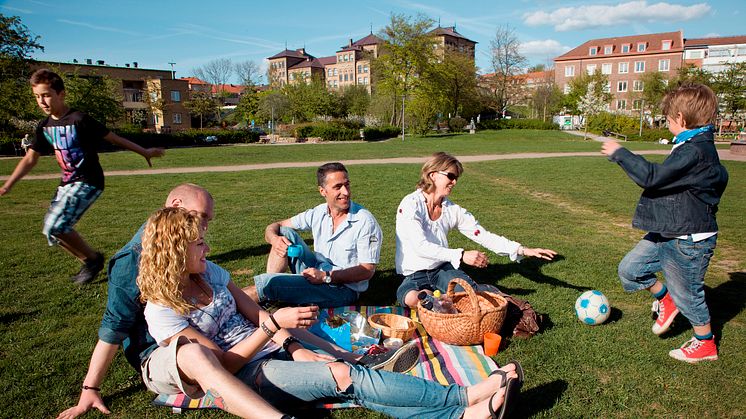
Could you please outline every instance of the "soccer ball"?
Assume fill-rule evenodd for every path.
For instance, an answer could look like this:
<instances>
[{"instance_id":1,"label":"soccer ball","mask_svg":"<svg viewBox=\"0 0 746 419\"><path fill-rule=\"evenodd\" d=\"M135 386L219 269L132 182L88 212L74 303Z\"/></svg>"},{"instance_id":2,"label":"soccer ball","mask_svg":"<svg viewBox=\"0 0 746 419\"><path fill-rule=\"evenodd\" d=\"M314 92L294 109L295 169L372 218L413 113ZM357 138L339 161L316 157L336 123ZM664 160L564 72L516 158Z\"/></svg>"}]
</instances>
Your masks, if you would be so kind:
<instances>
[{"instance_id":1,"label":"soccer ball","mask_svg":"<svg viewBox=\"0 0 746 419\"><path fill-rule=\"evenodd\" d=\"M589 290L580 295L576 301L575 306L576 315L580 321L588 325L595 325L600 324L606 321L610 314L610 306L608 301L604 294L597 290Z\"/></svg>"}]
</instances>

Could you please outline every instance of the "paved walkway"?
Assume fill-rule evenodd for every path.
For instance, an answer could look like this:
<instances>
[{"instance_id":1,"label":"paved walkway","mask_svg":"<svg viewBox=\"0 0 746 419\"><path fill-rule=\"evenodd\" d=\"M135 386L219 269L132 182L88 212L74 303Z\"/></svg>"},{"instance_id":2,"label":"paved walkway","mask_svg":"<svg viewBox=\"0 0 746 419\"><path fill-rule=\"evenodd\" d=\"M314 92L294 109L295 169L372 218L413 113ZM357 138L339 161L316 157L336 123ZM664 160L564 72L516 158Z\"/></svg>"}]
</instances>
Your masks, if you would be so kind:
<instances>
[{"instance_id":1,"label":"paved walkway","mask_svg":"<svg viewBox=\"0 0 746 419\"><path fill-rule=\"evenodd\" d=\"M105 176L120 176L166 174L199 173L248 171L286 168L317 167L329 161L315 161L311 162L283 162L239 165L182 167L155 169L105 171ZM565 157L605 157L599 152L567 152L537 153L521 153L457 156L462 163L518 159ZM342 160L341 162L346 165L408 164L420 164L425 162L428 156L423 157L406 157L375 159ZM728 150L718 150L721 160L746 161L746 155L733 154ZM59 179L59 173L51 173L49 174L27 175L23 179ZM667 155L670 150L646 150L637 152L643 154ZM0 176L0 181L5 180L9 176Z\"/></svg>"}]
</instances>

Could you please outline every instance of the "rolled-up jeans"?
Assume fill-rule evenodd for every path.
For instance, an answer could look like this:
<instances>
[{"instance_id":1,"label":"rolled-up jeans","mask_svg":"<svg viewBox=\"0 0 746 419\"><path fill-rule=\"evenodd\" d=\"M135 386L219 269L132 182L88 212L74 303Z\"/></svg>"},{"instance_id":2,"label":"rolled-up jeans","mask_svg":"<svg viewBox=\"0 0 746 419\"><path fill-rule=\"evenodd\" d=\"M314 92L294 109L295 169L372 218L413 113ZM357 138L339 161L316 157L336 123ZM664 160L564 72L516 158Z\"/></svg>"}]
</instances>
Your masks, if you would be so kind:
<instances>
[{"instance_id":1,"label":"rolled-up jeans","mask_svg":"<svg viewBox=\"0 0 746 419\"><path fill-rule=\"evenodd\" d=\"M299 257L288 257L288 265L291 273L266 273L255 276L254 281L260 301L271 300L294 304L315 304L323 308L344 306L354 304L359 297L358 292L344 285L334 284L311 284L301 273L305 269L310 267L325 271L332 271L333 265L328 261L319 259L322 258L311 250L300 236L293 228L281 227L279 232L294 245L299 245L303 248Z\"/></svg>"},{"instance_id":2,"label":"rolled-up jeans","mask_svg":"<svg viewBox=\"0 0 746 419\"><path fill-rule=\"evenodd\" d=\"M270 403L280 408L285 408L291 403L299 403L327 399L350 401L372 410L378 411L397 418L415 417L420 418L460 418L468 404L466 388L455 384L446 386L417 377L385 371L371 370L361 366L349 364L352 384L348 389L339 390L327 362L299 362L276 359L277 355L251 362L237 372L236 376L251 387L262 397Z\"/></svg>"},{"instance_id":3,"label":"rolled-up jeans","mask_svg":"<svg viewBox=\"0 0 746 419\"><path fill-rule=\"evenodd\" d=\"M437 289L443 293L447 292L448 286L452 279L457 278L463 279L473 287L475 291L479 289L479 285L462 270L454 268L451 263L447 262L433 269L417 271L404 277L400 285L397 290L397 299L401 305L406 307L404 300L406 296L410 291L427 289L433 291ZM457 292L463 291L462 286L458 285L453 289Z\"/></svg>"},{"instance_id":4,"label":"rolled-up jeans","mask_svg":"<svg viewBox=\"0 0 746 419\"><path fill-rule=\"evenodd\" d=\"M656 273L662 271L669 292L676 306L694 327L710 324L710 314L705 299L704 278L716 245L717 235L695 242L689 236L685 239L671 238L664 237L657 233L648 233L620 262L618 272L624 291L633 292L652 287L657 280Z\"/></svg>"}]
</instances>

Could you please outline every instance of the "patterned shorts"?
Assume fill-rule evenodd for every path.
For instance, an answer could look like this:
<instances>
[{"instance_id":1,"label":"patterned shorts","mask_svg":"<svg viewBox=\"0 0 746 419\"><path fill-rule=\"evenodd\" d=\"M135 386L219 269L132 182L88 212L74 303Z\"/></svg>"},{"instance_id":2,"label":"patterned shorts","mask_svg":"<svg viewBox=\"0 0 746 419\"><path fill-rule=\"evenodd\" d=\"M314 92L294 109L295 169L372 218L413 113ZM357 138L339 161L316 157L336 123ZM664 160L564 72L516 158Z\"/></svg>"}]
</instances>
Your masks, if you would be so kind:
<instances>
[{"instance_id":1,"label":"patterned shorts","mask_svg":"<svg viewBox=\"0 0 746 419\"><path fill-rule=\"evenodd\" d=\"M81 217L96 200L101 195L102 190L94 186L81 182L75 182L73 183L58 187L56 193L51 202L47 213L44 219L43 233L46 237L50 246L54 245L58 243L57 235L68 233L73 230L73 227Z\"/></svg>"}]
</instances>

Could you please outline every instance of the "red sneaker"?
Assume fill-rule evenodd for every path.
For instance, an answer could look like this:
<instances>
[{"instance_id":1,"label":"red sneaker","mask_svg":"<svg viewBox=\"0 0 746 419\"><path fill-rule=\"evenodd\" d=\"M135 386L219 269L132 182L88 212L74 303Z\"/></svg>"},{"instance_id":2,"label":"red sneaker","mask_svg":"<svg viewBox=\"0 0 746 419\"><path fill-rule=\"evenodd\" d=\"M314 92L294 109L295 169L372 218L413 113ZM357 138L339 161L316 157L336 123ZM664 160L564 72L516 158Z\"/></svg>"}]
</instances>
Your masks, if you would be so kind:
<instances>
[{"instance_id":1,"label":"red sneaker","mask_svg":"<svg viewBox=\"0 0 746 419\"><path fill-rule=\"evenodd\" d=\"M669 353L670 356L678 360L690 363L696 363L701 361L714 360L718 360L717 348L713 339L703 340L699 340L693 337L678 349L672 350Z\"/></svg>"},{"instance_id":2,"label":"red sneaker","mask_svg":"<svg viewBox=\"0 0 746 419\"><path fill-rule=\"evenodd\" d=\"M669 292L660 300L654 300L652 307L652 311L657 313L657 317L655 322L652 327L652 332L657 335L661 335L669 329L675 317L679 314L679 310L676 306Z\"/></svg>"}]
</instances>

